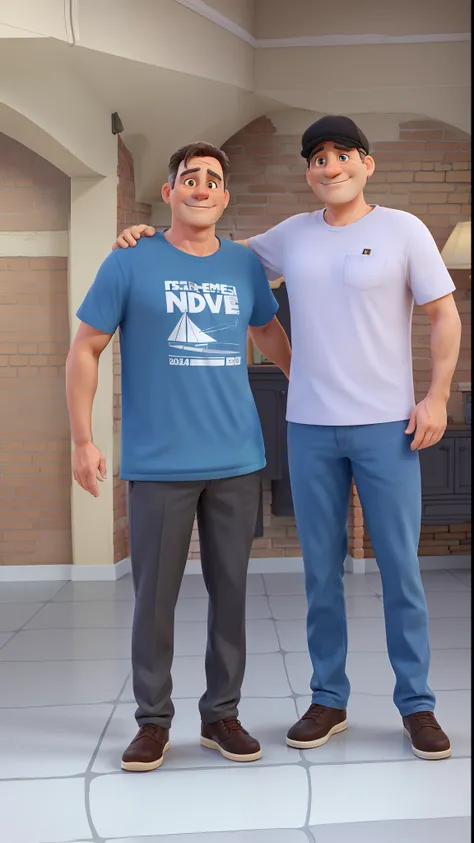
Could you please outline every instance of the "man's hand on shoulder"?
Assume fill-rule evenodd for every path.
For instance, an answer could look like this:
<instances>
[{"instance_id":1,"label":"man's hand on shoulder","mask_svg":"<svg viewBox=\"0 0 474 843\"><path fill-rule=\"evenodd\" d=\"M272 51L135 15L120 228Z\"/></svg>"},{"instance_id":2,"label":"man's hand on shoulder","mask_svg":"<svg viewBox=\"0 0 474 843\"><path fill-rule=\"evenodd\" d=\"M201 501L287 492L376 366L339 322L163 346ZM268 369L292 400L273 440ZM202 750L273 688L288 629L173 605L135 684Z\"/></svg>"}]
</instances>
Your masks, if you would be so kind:
<instances>
[{"instance_id":1,"label":"man's hand on shoulder","mask_svg":"<svg viewBox=\"0 0 474 843\"><path fill-rule=\"evenodd\" d=\"M122 231L115 242L112 246L112 250L115 250L119 248L128 248L129 246L134 247L138 241L143 236L152 237L155 233L155 229L153 226L141 224L143 225L130 226Z\"/></svg>"}]
</instances>

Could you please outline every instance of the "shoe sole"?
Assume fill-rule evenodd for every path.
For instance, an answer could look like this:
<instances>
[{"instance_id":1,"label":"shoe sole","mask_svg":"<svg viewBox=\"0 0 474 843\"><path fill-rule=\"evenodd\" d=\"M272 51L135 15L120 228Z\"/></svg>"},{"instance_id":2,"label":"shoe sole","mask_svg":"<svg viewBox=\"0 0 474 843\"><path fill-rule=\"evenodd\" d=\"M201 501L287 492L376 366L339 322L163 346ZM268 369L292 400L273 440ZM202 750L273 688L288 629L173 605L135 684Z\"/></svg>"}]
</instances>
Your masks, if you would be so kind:
<instances>
[{"instance_id":1,"label":"shoe sole","mask_svg":"<svg viewBox=\"0 0 474 843\"><path fill-rule=\"evenodd\" d=\"M127 762L121 761L121 769L130 772L144 772L156 770L163 764L164 758L164 754L170 747L169 741L164 747L163 754L160 758L152 762L143 762L135 761Z\"/></svg>"},{"instance_id":2,"label":"shoe sole","mask_svg":"<svg viewBox=\"0 0 474 843\"><path fill-rule=\"evenodd\" d=\"M299 741L291 739L287 737L286 742L289 747L299 749L308 749L317 748L327 743L332 736L347 729L348 723L347 718L346 720L332 727L330 731L324 736L316 740L310 741Z\"/></svg>"},{"instance_id":3,"label":"shoe sole","mask_svg":"<svg viewBox=\"0 0 474 843\"><path fill-rule=\"evenodd\" d=\"M222 748L218 743L214 741L201 736L200 741L201 745L208 749L219 751L223 757L229 760L237 762L250 762L258 760L262 757L262 750L252 754L240 755L231 753Z\"/></svg>"},{"instance_id":4,"label":"shoe sole","mask_svg":"<svg viewBox=\"0 0 474 843\"><path fill-rule=\"evenodd\" d=\"M424 760L441 760L450 757L452 752L451 748L445 750L434 752L429 752L420 750L414 746L412 740L411 736L409 732L406 728L403 728L404 735L410 739L411 745L412 750L415 756Z\"/></svg>"}]
</instances>

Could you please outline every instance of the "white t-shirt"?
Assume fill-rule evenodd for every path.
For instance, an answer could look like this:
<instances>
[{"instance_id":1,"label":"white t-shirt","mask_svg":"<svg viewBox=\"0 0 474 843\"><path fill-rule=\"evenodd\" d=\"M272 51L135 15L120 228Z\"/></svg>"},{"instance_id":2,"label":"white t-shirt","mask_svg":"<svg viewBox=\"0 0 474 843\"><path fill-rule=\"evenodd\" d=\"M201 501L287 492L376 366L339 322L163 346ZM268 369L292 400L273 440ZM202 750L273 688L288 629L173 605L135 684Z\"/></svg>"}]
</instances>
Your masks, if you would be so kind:
<instances>
[{"instance_id":1,"label":"white t-shirt","mask_svg":"<svg viewBox=\"0 0 474 843\"><path fill-rule=\"evenodd\" d=\"M416 217L403 211L376 206L365 217L347 226L336 227L327 224L321 211L293 216L268 231L249 240L249 245L261 260L270 279L284 275L289 299L293 349L287 411L287 421L320 425L354 425L387 422L408 419L414 405L411 341L413 301L421 305L451 293L455 288L434 240L426 226Z\"/></svg>"}]
</instances>

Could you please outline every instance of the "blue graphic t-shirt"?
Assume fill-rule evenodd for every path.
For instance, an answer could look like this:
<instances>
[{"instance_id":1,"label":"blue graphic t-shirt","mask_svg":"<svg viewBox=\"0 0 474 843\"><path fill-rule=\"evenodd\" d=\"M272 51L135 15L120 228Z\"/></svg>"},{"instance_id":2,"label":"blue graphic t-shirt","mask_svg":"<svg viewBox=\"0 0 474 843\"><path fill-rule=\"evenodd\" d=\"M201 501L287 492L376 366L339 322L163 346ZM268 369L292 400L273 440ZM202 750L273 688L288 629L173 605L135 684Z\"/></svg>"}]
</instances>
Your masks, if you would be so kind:
<instances>
[{"instance_id":1,"label":"blue graphic t-shirt","mask_svg":"<svg viewBox=\"0 0 474 843\"><path fill-rule=\"evenodd\" d=\"M122 364L122 444L121 477L127 480L181 480L221 478L246 474L261 469L266 464L260 423L248 379L246 356L247 328L267 324L279 309L259 260L250 249L228 240L222 240L219 250L211 256L197 257L178 250L159 232L151 238L141 238L136 247L113 252L103 262L91 287L77 313L79 319L99 331L113 335L119 327Z\"/></svg>"}]
</instances>

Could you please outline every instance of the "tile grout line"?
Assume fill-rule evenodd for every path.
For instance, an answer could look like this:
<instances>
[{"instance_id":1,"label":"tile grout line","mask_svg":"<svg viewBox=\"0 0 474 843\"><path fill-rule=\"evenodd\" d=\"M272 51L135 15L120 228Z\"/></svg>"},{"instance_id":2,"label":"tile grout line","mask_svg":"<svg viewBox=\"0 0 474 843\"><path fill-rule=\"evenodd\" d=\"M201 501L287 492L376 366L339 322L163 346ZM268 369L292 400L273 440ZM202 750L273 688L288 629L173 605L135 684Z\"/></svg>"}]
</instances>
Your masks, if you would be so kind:
<instances>
[{"instance_id":1,"label":"tile grout line","mask_svg":"<svg viewBox=\"0 0 474 843\"><path fill-rule=\"evenodd\" d=\"M33 664L76 663L107 661L118 662L127 661L129 657L122 655L114 656L108 655L106 656L88 657L86 656L82 657L66 656L62 658L53 658L23 659L19 658L9 659L8 658L0 659L0 664ZM284 657L287 655L299 655L304 654L307 650L285 650L281 646L277 649L255 651L247 654L247 656L268 656L280 654ZM454 651L471 651L471 646L457 644L459 645L447 647L431 647L431 652L442 652L446 653ZM379 654L383 653L387 655L388 651L386 649L364 649L348 650L348 655L365 654ZM196 653L192 654L176 656L175 659L191 659L204 657L205 653ZM299 694L299 696L304 696L304 694ZM50 630L53 631L62 631L60 630ZM278 635L276 628L275 633ZM460 618L464 620L468 618ZM4 646L10 642L8 641Z\"/></svg>"},{"instance_id":2,"label":"tile grout line","mask_svg":"<svg viewBox=\"0 0 474 843\"><path fill-rule=\"evenodd\" d=\"M121 686L118 694L115 700L110 713L103 728L86 769L84 777L84 787L85 809L87 818L93 839L97 843L101 843L106 839L99 836L93 820L90 799L90 791L92 782L97 776L93 774L92 769L99 752L103 740L118 706L121 696L124 691L131 674L130 670Z\"/></svg>"},{"instance_id":3,"label":"tile grout line","mask_svg":"<svg viewBox=\"0 0 474 843\"><path fill-rule=\"evenodd\" d=\"M20 627L12 632L13 634L8 640L5 644L0 647L0 651L8 644L9 644L18 633L25 630L25 626L33 620L46 606L53 602L54 598L67 586L67 582L63 582L65 583L54 593L52 597L45 601L30 601L31 603L40 602L41 604L40 608ZM7 603L7 605L29 605L27 604L15 603Z\"/></svg>"},{"instance_id":4,"label":"tile grout line","mask_svg":"<svg viewBox=\"0 0 474 843\"><path fill-rule=\"evenodd\" d=\"M317 767L332 767L336 766L353 767L364 765L368 766L382 764L416 764L420 762L413 754L413 757L399 758L381 758L352 761L343 761L339 760L314 763L309 762L303 759L302 763L296 762L290 762L266 763L255 765L254 769L275 769L279 768L292 769L298 767L309 769ZM122 776L124 772L120 769L101 772L82 773L60 776L0 778L0 783L7 782L59 781L84 779L87 774L91 782L98 778L104 778L112 776ZM176 767L165 770L167 774L176 774L184 772L196 772L200 771L211 772L238 769L230 763L224 766L207 765L192 767ZM463 753L452 756L452 760L469 760L472 755Z\"/></svg>"},{"instance_id":5,"label":"tile grout line","mask_svg":"<svg viewBox=\"0 0 474 843\"><path fill-rule=\"evenodd\" d=\"M12 637L19 632L37 633L41 632L68 631L85 631L89 630L97 632L111 630L131 630L133 626L101 626L97 627L89 626L71 626L37 627L26 629L22 626L15 630L8 630L0 631L0 635L11 635ZM247 622L260 621L272 621L276 623L293 623L296 621L305 621L305 617L294 617L278 618L272 617L259 617L247 618ZM471 614L461 615L430 616L430 621L445 620L471 620ZM349 615L347 621L360 620L384 620L383 615L355 616ZM193 623L200 624L206 626L206 620L198 620L194 621L177 621L175 625L189 626ZM456 649L454 648L433 648L436 649ZM182 658L187 656L177 656L177 658ZM0 647L2 650L5 644Z\"/></svg>"},{"instance_id":6,"label":"tile grout line","mask_svg":"<svg viewBox=\"0 0 474 843\"><path fill-rule=\"evenodd\" d=\"M98 700L90 703L52 703L17 707L19 705L0 706L0 711L5 710L16 710L27 711L38 708L65 708L72 707L106 705L114 705L114 700ZM265 700L306 698L307 695L291 692L290 694L274 696L250 695L246 695L245 699L252 700ZM393 694L389 693L376 694L365 692L356 692L357 696L361 696L379 699L391 699ZM435 693L451 693L470 692L471 688L466 687L464 688L435 688ZM118 705L131 705L135 702L132 698L119 701ZM175 698L181 700L195 700L199 698L195 696L185 696Z\"/></svg>"},{"instance_id":7,"label":"tile grout line","mask_svg":"<svg viewBox=\"0 0 474 843\"><path fill-rule=\"evenodd\" d=\"M465 580L458 576L458 573L453 572L455 571L446 570L446 572L450 574L456 581L461 583L469 590L471 589L471 585L467 583L466 582ZM463 573L468 572L470 573L470 569L463 569Z\"/></svg>"},{"instance_id":8,"label":"tile grout line","mask_svg":"<svg viewBox=\"0 0 474 843\"><path fill-rule=\"evenodd\" d=\"M301 750L297 750L300 759L297 765L303 768L306 774L308 790L307 807L305 819L302 829L309 834L309 819L311 814L312 802L312 784L310 772L310 762L306 759ZM299 714L297 702L297 697L293 689L290 678L284 652L281 645L281 640L278 631L276 619L274 617L271 605L269 598L268 601L273 620L275 631L280 648L280 652L286 677L293 701L297 718ZM267 584L263 576L265 592L268 594Z\"/></svg>"}]
</instances>

